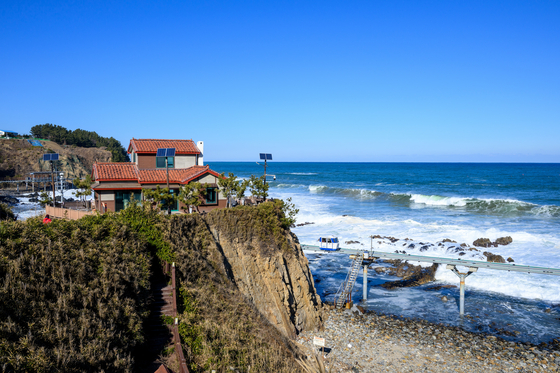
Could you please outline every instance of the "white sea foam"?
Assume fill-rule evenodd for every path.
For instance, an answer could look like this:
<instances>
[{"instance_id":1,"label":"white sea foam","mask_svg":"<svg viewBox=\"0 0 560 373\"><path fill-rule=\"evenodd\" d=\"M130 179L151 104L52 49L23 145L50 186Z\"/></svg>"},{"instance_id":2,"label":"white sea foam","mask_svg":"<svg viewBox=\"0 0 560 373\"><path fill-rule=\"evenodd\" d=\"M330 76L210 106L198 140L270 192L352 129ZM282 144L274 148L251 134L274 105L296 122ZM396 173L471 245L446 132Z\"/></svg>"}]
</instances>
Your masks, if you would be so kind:
<instances>
[{"instance_id":1,"label":"white sea foam","mask_svg":"<svg viewBox=\"0 0 560 373\"><path fill-rule=\"evenodd\" d=\"M409 199L415 203L428 205L433 206L455 206L459 207L466 206L468 199L464 198L456 197L445 197L441 196L433 195L428 196L419 194L411 194Z\"/></svg>"},{"instance_id":2,"label":"white sea foam","mask_svg":"<svg viewBox=\"0 0 560 373\"><path fill-rule=\"evenodd\" d=\"M350 246L354 248L369 248L371 244L370 236L376 234L396 237L402 239L392 244L385 239L380 245L376 239L373 244L374 250L393 252L397 250L404 250L410 254L479 260L487 260L481 253L486 250L505 257L513 257L517 264L554 267L560 267L560 242L555 235L533 232L525 232L513 226L514 230L506 230L491 226L483 226L474 221L466 221L460 225L455 223L443 224L439 222L425 222L412 219L374 219L356 216L342 216L328 212L328 200L312 193L313 199L309 200L304 196L298 196L296 205L305 212L302 221L309 221L315 224L293 229L302 243L314 245L320 235L331 234L339 237L343 247L349 247L344 241L359 241ZM481 270L469 278L468 285L475 289L495 292L512 296L556 302L560 302L560 285L554 276L543 276L533 277L501 271ZM487 237L493 240L510 235L515 241L510 245L476 251L457 251L461 242L471 245L474 240L483 237ZM450 271L439 269L436 275L436 280L456 284L456 276ZM446 237L457 241L457 243L447 243L442 246L437 246ZM410 243L415 243L415 248L409 248ZM414 241L403 241L409 237ZM424 262L423 266L432 265ZM460 257L461 252L466 253Z\"/></svg>"},{"instance_id":3,"label":"white sea foam","mask_svg":"<svg viewBox=\"0 0 560 373\"><path fill-rule=\"evenodd\" d=\"M309 191L312 193L320 193L328 189L328 187L324 185L310 185L309 187Z\"/></svg>"}]
</instances>

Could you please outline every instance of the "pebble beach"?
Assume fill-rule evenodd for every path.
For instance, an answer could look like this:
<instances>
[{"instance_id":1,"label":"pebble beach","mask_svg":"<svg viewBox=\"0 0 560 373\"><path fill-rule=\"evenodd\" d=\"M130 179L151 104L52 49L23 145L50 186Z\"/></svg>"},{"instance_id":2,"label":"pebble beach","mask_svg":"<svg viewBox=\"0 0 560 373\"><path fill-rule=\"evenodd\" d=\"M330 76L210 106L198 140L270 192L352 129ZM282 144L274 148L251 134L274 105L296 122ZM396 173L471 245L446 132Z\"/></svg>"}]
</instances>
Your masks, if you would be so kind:
<instances>
[{"instance_id":1,"label":"pebble beach","mask_svg":"<svg viewBox=\"0 0 560 373\"><path fill-rule=\"evenodd\" d=\"M333 309L327 305L324 330L319 332L303 332L295 339L309 356L319 352L319 347L313 345L314 337L325 338L324 363L333 372L560 372L560 340L556 339L547 344L534 345L503 340L495 336L464 331L459 327L432 323L422 320L383 315L372 312L363 313L356 305L351 309Z\"/></svg>"}]
</instances>

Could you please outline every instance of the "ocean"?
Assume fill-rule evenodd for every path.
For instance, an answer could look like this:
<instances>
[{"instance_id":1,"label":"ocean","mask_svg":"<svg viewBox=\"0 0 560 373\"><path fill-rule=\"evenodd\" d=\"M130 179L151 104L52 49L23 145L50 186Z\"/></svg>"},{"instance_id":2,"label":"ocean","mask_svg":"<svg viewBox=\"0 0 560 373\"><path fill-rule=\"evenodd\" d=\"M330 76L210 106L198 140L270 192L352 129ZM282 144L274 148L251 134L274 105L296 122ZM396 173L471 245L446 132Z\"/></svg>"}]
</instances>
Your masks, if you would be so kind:
<instances>
[{"instance_id":1,"label":"ocean","mask_svg":"<svg viewBox=\"0 0 560 373\"><path fill-rule=\"evenodd\" d=\"M342 247L387 251L404 250L410 254L479 260L486 260L481 251L488 251L512 259L518 264L560 268L560 164L376 163L294 163L268 162L267 174L277 177L270 184L269 195L274 198L291 198L299 210L296 223L314 223L292 229L302 244L316 245L320 236L333 235L338 237ZM466 279L465 318L459 317L459 280L454 273L441 266L436 273L436 282L418 287L387 290L378 285L398 278L368 271L368 301L362 302L362 274L357 278L352 301L376 312L412 318L420 318L437 323L460 325L467 330L491 333L507 339L537 343L550 341L560 335L560 277L480 269ZM323 300L331 301L348 271L350 259L344 254L306 252L317 289ZM263 167L253 162L208 162L212 169L221 172L232 172L240 178L263 175ZM514 241L508 245L466 252L462 257L456 249L461 242L471 245L478 237L493 240L510 235ZM400 239L395 244L387 240L371 240L371 235L390 236ZM429 290L438 284L458 287ZM458 242L438 245L444 238ZM413 248L409 247L410 242L419 243ZM442 301L443 294L448 298L447 302ZM404 247L405 238L411 239Z\"/></svg>"}]
</instances>

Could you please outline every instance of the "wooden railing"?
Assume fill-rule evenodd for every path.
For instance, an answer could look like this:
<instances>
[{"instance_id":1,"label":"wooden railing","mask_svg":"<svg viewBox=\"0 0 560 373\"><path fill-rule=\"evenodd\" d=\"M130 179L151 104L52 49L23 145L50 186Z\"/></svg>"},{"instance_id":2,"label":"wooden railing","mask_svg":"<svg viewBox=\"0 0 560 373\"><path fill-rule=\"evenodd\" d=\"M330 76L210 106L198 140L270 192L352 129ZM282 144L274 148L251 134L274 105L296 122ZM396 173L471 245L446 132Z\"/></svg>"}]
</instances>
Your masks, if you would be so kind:
<instances>
[{"instance_id":1,"label":"wooden railing","mask_svg":"<svg viewBox=\"0 0 560 373\"><path fill-rule=\"evenodd\" d=\"M64 218L73 220L77 220L87 215L92 215L95 213L92 211L76 210L58 207L55 207L47 205L46 208L46 214L50 215L50 216L58 218Z\"/></svg>"},{"instance_id":2,"label":"wooden railing","mask_svg":"<svg viewBox=\"0 0 560 373\"><path fill-rule=\"evenodd\" d=\"M166 262L164 265L164 271L169 274L169 269L171 269L172 289L173 311L174 323L171 328L173 336L174 350L176 354L179 365L179 373L189 373L188 366L187 368L186 360L184 356L179 333L178 328L178 320L177 316L178 312L177 307L176 280L176 274L175 263L170 264Z\"/></svg>"}]
</instances>

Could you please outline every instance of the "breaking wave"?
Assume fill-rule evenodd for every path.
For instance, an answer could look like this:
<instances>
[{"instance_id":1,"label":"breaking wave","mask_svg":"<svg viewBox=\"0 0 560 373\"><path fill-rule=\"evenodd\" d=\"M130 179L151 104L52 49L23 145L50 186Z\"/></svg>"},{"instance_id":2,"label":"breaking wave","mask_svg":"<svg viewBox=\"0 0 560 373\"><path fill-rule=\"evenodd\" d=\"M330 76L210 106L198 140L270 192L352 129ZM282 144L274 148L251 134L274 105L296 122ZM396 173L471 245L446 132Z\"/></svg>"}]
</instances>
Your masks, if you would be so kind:
<instances>
[{"instance_id":1,"label":"breaking wave","mask_svg":"<svg viewBox=\"0 0 560 373\"><path fill-rule=\"evenodd\" d=\"M363 200L387 200L404 204L440 208L451 208L462 209L477 213L486 213L502 215L531 215L545 217L560 217L560 206L550 205L539 205L512 199L471 198L461 197L455 197L435 195L428 195L409 193L385 193L367 189L330 187L325 185L309 185L308 189L310 193L315 194L336 195Z\"/></svg>"},{"instance_id":2,"label":"breaking wave","mask_svg":"<svg viewBox=\"0 0 560 373\"><path fill-rule=\"evenodd\" d=\"M337 194L360 199L373 199L384 194L373 190L353 188L340 188L330 187L322 185L310 185L309 188L310 193L319 194Z\"/></svg>"},{"instance_id":3,"label":"breaking wave","mask_svg":"<svg viewBox=\"0 0 560 373\"><path fill-rule=\"evenodd\" d=\"M542 206L513 199L488 199L455 197L450 197L435 195L391 193L390 196L394 200L435 207L440 207L463 208L474 212L510 215L521 214L529 214L553 217L560 217L560 207L553 205Z\"/></svg>"}]
</instances>

